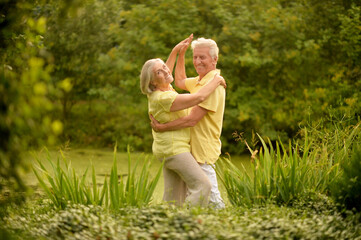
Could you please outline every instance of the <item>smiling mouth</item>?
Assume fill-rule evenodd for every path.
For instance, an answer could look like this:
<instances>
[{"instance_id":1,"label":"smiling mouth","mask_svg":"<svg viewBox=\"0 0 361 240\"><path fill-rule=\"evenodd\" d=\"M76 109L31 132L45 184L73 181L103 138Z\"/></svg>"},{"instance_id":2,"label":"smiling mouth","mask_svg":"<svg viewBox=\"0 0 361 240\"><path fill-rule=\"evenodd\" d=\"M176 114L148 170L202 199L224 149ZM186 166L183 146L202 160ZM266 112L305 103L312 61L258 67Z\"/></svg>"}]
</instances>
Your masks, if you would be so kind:
<instances>
[{"instance_id":1,"label":"smiling mouth","mask_svg":"<svg viewBox=\"0 0 361 240\"><path fill-rule=\"evenodd\" d=\"M195 69L199 70L204 69L204 66L199 66Z\"/></svg>"}]
</instances>

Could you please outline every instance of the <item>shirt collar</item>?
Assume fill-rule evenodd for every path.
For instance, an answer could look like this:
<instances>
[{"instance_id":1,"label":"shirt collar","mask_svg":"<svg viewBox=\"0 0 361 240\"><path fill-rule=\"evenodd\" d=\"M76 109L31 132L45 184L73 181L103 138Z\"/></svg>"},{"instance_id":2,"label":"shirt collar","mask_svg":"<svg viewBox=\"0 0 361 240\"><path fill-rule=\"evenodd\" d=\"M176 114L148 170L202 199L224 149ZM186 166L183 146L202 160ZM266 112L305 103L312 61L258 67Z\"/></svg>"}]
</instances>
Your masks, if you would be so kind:
<instances>
[{"instance_id":1,"label":"shirt collar","mask_svg":"<svg viewBox=\"0 0 361 240\"><path fill-rule=\"evenodd\" d=\"M197 84L204 86L202 85L204 85L214 78L215 74L218 73L220 74L220 70L218 69L214 69L216 70L213 70L209 72L199 81L199 76L196 77L196 80Z\"/></svg>"}]
</instances>

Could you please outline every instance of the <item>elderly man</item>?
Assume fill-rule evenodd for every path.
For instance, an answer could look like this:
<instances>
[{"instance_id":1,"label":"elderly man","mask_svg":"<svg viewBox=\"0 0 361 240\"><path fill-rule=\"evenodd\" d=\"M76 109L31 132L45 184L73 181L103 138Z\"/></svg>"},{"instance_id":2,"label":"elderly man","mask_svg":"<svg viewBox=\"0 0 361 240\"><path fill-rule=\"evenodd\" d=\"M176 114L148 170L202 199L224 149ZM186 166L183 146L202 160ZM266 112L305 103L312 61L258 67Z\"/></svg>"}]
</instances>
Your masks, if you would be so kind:
<instances>
[{"instance_id":1,"label":"elderly man","mask_svg":"<svg viewBox=\"0 0 361 240\"><path fill-rule=\"evenodd\" d=\"M155 131L167 131L179 129L187 127L191 127L191 152L211 181L212 186L209 204L216 208L224 208L224 203L220 195L217 182L216 174L213 167L221 152L221 144L220 137L222 128L225 102L225 90L223 86L219 86L206 100L194 107L192 109L189 115L164 124L159 123L152 117L152 126ZM185 49L179 53L178 60L175 71L175 82L176 86L191 93L197 92L211 80L213 79L215 75L221 73L216 67L218 59L218 54L219 50L215 41L203 38L200 38L192 42L193 56L193 64L199 76L192 78L187 78L185 71Z\"/></svg>"}]
</instances>

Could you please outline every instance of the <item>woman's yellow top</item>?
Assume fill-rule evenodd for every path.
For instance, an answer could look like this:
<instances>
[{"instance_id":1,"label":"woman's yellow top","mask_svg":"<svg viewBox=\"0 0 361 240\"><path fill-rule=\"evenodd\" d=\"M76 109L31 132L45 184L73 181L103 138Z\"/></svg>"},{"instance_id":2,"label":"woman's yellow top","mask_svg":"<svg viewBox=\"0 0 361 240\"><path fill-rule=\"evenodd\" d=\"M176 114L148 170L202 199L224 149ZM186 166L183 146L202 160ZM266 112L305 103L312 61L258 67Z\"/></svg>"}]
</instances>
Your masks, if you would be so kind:
<instances>
[{"instance_id":1,"label":"woman's yellow top","mask_svg":"<svg viewBox=\"0 0 361 240\"><path fill-rule=\"evenodd\" d=\"M156 132L152 129L153 139L153 143L152 147L153 153L159 160L182 153L186 152L190 152L190 128L185 128L180 130L161 132ZM175 90L171 90L169 91L155 91L148 95L148 111L155 119L161 123L169 122L185 116L189 113L187 109L174 112L170 112L170 109L174 101L178 94Z\"/></svg>"}]
</instances>

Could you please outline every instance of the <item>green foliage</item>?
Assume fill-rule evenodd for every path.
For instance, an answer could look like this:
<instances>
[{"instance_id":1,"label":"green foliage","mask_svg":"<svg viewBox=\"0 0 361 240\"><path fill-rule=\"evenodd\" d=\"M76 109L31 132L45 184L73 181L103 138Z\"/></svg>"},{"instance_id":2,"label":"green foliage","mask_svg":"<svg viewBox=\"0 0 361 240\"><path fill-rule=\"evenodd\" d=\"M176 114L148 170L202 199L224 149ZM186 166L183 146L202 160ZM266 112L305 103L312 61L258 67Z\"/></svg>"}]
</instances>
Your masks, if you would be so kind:
<instances>
[{"instance_id":1,"label":"green foliage","mask_svg":"<svg viewBox=\"0 0 361 240\"><path fill-rule=\"evenodd\" d=\"M167 205L159 205L140 208L129 207L120 209L120 214L115 215L97 206L70 205L65 210L55 211L45 202L32 204L23 209L13 209L11 215L5 220L4 224L10 232L23 239L31 238L36 239L74 239L78 238L85 239L235 239L357 239L361 233L361 224L354 221L355 215L351 214L343 217L335 209L331 202L323 197L313 197L312 204L308 201L307 203L301 202L294 208L281 207L269 204L263 207L244 208L240 207L217 211L210 209L193 209L177 208Z\"/></svg>"},{"instance_id":2,"label":"green foliage","mask_svg":"<svg viewBox=\"0 0 361 240\"><path fill-rule=\"evenodd\" d=\"M241 170L234 166L231 161L224 158L218 162L219 168L215 169L226 189L228 197L231 203L236 206L248 206L254 204L261 204L270 201L275 201L279 204L288 204L296 199L302 198L306 194L310 192L316 192L325 193L332 179L339 174L338 165L331 162L333 161L326 156L320 157L320 153L319 149L311 150L312 143L308 142L307 136L303 147L296 145L289 144L288 150L283 146L281 142L276 142L276 148L274 149L270 141L268 145L259 135L262 145L259 153L259 157L254 157L251 162L252 172L248 173L245 168ZM253 156L259 151L250 150Z\"/></svg>"},{"instance_id":3,"label":"green foliage","mask_svg":"<svg viewBox=\"0 0 361 240\"><path fill-rule=\"evenodd\" d=\"M205 0L196 1L184 0L139 1L93 0L84 1L76 0L11 1L6 0L1 2L0 75L0 125L1 139L0 178L15 182L15 188L23 186L20 173L25 166L19 155L24 150L44 144L53 144L59 136L76 144L99 146L109 146L117 140L123 147L129 144L136 150L150 151L152 138L147 113L147 100L139 91L139 72L144 62L150 58L160 57L165 60L173 46L192 32L197 37L211 38L217 41L220 51L218 66L228 83L226 108L222 135L223 151L238 154L246 150L243 144L234 142L232 133L236 130L242 131L247 139L256 131L264 138L286 142L290 138L302 136L299 126L306 126L310 121L313 128L323 118L325 128L333 129L333 117L349 119L348 126L360 121L361 54L360 3L356 0L349 1L339 0L330 1L298 0L290 1L276 0L234 1L230 2ZM187 76L196 76L189 50L186 60Z\"/></svg>"},{"instance_id":4,"label":"green foliage","mask_svg":"<svg viewBox=\"0 0 361 240\"><path fill-rule=\"evenodd\" d=\"M2 228L0 228L0 239L4 239L11 240L16 238L6 230Z\"/></svg>"},{"instance_id":5,"label":"green foliage","mask_svg":"<svg viewBox=\"0 0 361 240\"><path fill-rule=\"evenodd\" d=\"M360 123L357 126L342 128L336 125L334 131L320 131L315 128L311 129L303 129L304 136L303 143L289 143L288 148L283 145L281 141L275 141L275 149L269 140L268 144L258 135L262 145L260 150L259 157L256 157L258 150L253 150L246 144L252 154L252 159L251 163L252 169L251 173L247 172L244 166L241 170L236 167L228 160L223 158L218 162L219 168L215 169L226 189L228 197L231 203L236 206L258 204L270 201L275 201L279 204L285 203L288 204L295 200L303 197L310 192L317 192L327 194L334 183L340 176L342 172L339 164L347 164L350 154L350 149L356 144L360 142Z\"/></svg>"},{"instance_id":6,"label":"green foliage","mask_svg":"<svg viewBox=\"0 0 361 240\"><path fill-rule=\"evenodd\" d=\"M113 84L115 82L109 81L108 76L102 73L102 68L98 67L100 54L105 53L113 47L112 36L109 36L108 31L116 22L115 16L119 11L119 4L115 4L117 1L86 1L82 4L78 6L75 12L61 17L62 12L61 3L59 6L59 1L53 1L41 7L39 15L48 15L48 30L44 37L44 45L53 55L55 67L52 77L53 84L62 88L62 94L55 99L61 102L62 116L64 120L68 120L71 109L76 101L87 100L90 98L87 92L96 87L107 84Z\"/></svg>"},{"instance_id":7,"label":"green foliage","mask_svg":"<svg viewBox=\"0 0 361 240\"><path fill-rule=\"evenodd\" d=\"M309 141L313 143L311 147L313 151L319 149L321 157L325 157L329 158L331 163L336 164L342 164L350 159L351 150L355 144L359 144L361 140L360 135L361 131L360 127L361 121L354 125L350 124L350 119L343 120L333 119L331 127L327 122L326 125L323 121L315 122L307 127L303 128L300 132L302 138L308 137Z\"/></svg>"},{"instance_id":8,"label":"green foliage","mask_svg":"<svg viewBox=\"0 0 361 240\"><path fill-rule=\"evenodd\" d=\"M248 139L254 131L273 141L279 138L285 141L298 135L300 125L323 118L330 112L353 119L350 124L355 124L360 116L360 51L360 5L357 0L346 3L341 0L320 2L312 0L287 2L279 0L236 1L228 2L203 0L199 1L157 1L139 1L91 0L78 7L78 11L59 18L61 10L54 0L41 9L38 14L48 16L48 29L44 37L44 45L54 56L55 67L52 82L63 87L63 93L55 98L61 100L62 116L67 119L65 123L65 137L75 143L108 146L116 140L124 146L128 144L140 151L151 151L150 129L146 106L147 99L140 94L138 87L140 69L144 62L151 58L159 57L165 60L173 46L192 32L197 37L214 38L220 47L219 66L228 83L225 117L222 137L223 151L238 154L246 149L239 144L235 144L232 134L235 130L243 131ZM189 50L187 54L186 67L188 76L196 76ZM85 128L83 119L95 119L97 123L94 129ZM99 103L105 104L103 109L96 107Z\"/></svg>"},{"instance_id":9,"label":"green foliage","mask_svg":"<svg viewBox=\"0 0 361 240\"><path fill-rule=\"evenodd\" d=\"M46 195L57 208L64 209L70 204L97 205L106 207L116 211L121 207L130 206L135 206L140 207L149 205L152 199L153 193L161 175L163 165L161 165L153 179L149 172L151 162L147 157L144 159L138 158L132 171L131 164L130 148L128 146L128 172L126 181L121 177L118 184L118 170L116 157L117 147L114 147L114 160L109 177L109 181L105 178L101 188L99 187L96 180L96 175L93 164L92 166L91 185L87 181L87 177L88 169L80 176L76 173L74 168L71 166L71 162L66 160L64 154L62 154L62 162L58 159L56 164L54 164L49 154L47 156L47 161L52 170L51 172L43 162L37 157L37 166L32 168L36 176L42 189L45 191ZM143 166L140 173L137 171L137 167L141 160L143 160Z\"/></svg>"},{"instance_id":10,"label":"green foliage","mask_svg":"<svg viewBox=\"0 0 361 240\"><path fill-rule=\"evenodd\" d=\"M62 133L63 125L61 121L52 115L53 103L49 96L57 94L57 88L51 84L51 75L54 67L52 57L45 47L43 41L47 26L45 17L36 18L33 14L33 7L43 1L26 1L20 0L8 1L1 1L0 59L0 133L1 137L0 144L0 195L4 189L25 191L25 186L22 180L22 173L28 170L29 166L22 160L21 154L25 151L43 144L51 145L55 143L58 136ZM13 201L14 192L10 193L10 201ZM25 194L18 194L22 199ZM5 198L1 198L1 206Z\"/></svg>"},{"instance_id":11,"label":"green foliage","mask_svg":"<svg viewBox=\"0 0 361 240\"><path fill-rule=\"evenodd\" d=\"M127 104L119 104L115 102L110 103L103 100L94 100L90 102L83 102L74 105L73 110L70 115L71 121L66 124L67 128L65 134L67 138L72 144L85 146L110 147L116 142L125 143L124 147L119 146L119 151L125 152L127 151L126 146L129 145L134 149L140 151L151 152L152 136L149 124L149 118L147 112L147 104L145 103L131 109Z\"/></svg>"},{"instance_id":12,"label":"green foliage","mask_svg":"<svg viewBox=\"0 0 361 240\"><path fill-rule=\"evenodd\" d=\"M353 150L351 157L341 165L343 170L342 176L336 181L331 189L332 190L332 194L336 202L338 202L341 206L347 209L356 211L361 212L361 180L360 182L361 176L361 149L360 145L356 145Z\"/></svg>"},{"instance_id":13,"label":"green foliage","mask_svg":"<svg viewBox=\"0 0 361 240\"><path fill-rule=\"evenodd\" d=\"M351 47L360 48L361 43L358 39L360 29L357 27L350 29L349 25L359 25L360 17L351 9L360 9L354 5L350 10L343 8L342 1L324 2L320 3L313 1L292 1L291 5L280 1L257 1L252 4L244 4L236 10L228 11L233 14L222 14L228 18L224 21L223 32L218 42L221 48L220 66L229 82L227 108L225 120L225 133L231 133L226 126L232 126L245 132L246 136L251 137L251 131L259 132L263 136L275 141L279 136L284 140L295 135L298 131L298 124L316 120L325 117L330 108L342 115L356 117L361 108L356 99L360 98L359 91L354 91L360 88L360 69L355 58L351 59L345 56L347 48ZM345 42L341 44L339 34L340 30L344 28L350 38L345 37Z\"/></svg>"},{"instance_id":14,"label":"green foliage","mask_svg":"<svg viewBox=\"0 0 361 240\"><path fill-rule=\"evenodd\" d=\"M68 162L62 152L62 162L65 166L63 168L58 157L57 162L55 166L48 152L47 161L51 167L53 174L49 171L39 158L36 159L38 164L38 170L33 166L33 170L38 180L40 185L44 190L48 198L53 202L56 207L63 209L66 207L69 202L74 203L99 205L103 205L104 196L106 196L107 186L107 181L105 178L102 190L99 189L96 182L94 167L92 165L92 187L86 181L88 169L80 177L76 174L75 169L71 167L71 162ZM45 181L47 180L49 186Z\"/></svg>"},{"instance_id":15,"label":"green foliage","mask_svg":"<svg viewBox=\"0 0 361 240\"><path fill-rule=\"evenodd\" d=\"M109 184L109 190L110 208L117 211L120 207L131 206L142 207L147 205L151 202L153 193L161 175L163 167L163 163L160 167L153 179L150 179L149 171L150 167L150 162L149 158L144 159L143 166L139 176L137 172L137 167L140 161L140 157L136 162L134 167L131 172L131 159L129 150L128 146L128 173L126 183L122 176L118 184L117 161L115 157L114 158L113 165L111 170Z\"/></svg>"}]
</instances>

